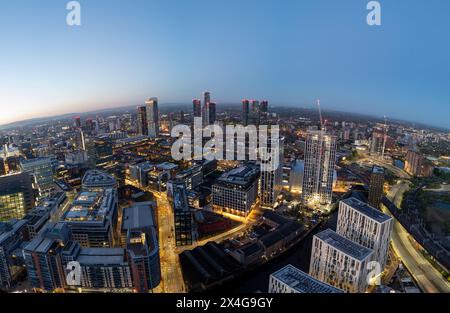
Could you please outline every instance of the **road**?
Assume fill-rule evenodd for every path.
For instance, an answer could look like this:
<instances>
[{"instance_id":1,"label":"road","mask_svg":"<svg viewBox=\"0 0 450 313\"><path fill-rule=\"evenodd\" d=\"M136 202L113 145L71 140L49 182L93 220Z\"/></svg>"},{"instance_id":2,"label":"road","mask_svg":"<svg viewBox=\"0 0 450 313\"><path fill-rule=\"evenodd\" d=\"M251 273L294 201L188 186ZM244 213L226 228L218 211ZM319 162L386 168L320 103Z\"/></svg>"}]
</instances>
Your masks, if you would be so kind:
<instances>
[{"instance_id":1,"label":"road","mask_svg":"<svg viewBox=\"0 0 450 313\"><path fill-rule=\"evenodd\" d=\"M241 234L246 231L250 229L255 223L259 221L262 212L258 204L255 207L247 218L243 218L240 220L241 224L225 232L219 234L215 236L203 239L196 242L192 245L184 247L177 247L176 252L180 253L186 250L190 250L198 246L202 246L210 242L214 242L219 243L226 240L234 237L239 234Z\"/></svg>"},{"instance_id":2,"label":"road","mask_svg":"<svg viewBox=\"0 0 450 313\"><path fill-rule=\"evenodd\" d=\"M429 293L450 293L450 283L445 280L444 278L411 242L411 237L406 229L394 218L394 227L392 235L392 243L394 250L418 284L422 291ZM388 198L398 207L400 207L404 193L408 190L409 186L407 182L399 182L396 186L395 184L388 194ZM392 216L385 206L382 206L384 212Z\"/></svg>"},{"instance_id":3,"label":"road","mask_svg":"<svg viewBox=\"0 0 450 313\"><path fill-rule=\"evenodd\" d=\"M184 280L182 274L178 255L176 251L176 245L174 236L172 230L174 227L174 215L171 207L168 201L166 193L164 192L159 193L153 192L154 195L157 201L157 216L159 232L160 258L162 279L160 285L155 290L155 292L174 293L180 293L185 292Z\"/></svg>"}]
</instances>

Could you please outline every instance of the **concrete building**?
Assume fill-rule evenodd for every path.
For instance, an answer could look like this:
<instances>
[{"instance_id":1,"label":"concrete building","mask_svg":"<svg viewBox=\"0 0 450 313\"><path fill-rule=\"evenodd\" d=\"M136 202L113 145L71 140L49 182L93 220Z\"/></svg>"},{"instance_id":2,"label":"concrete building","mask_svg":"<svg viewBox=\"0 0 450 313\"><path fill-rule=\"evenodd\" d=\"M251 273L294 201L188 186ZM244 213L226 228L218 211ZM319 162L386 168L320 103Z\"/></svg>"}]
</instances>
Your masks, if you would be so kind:
<instances>
[{"instance_id":1,"label":"concrete building","mask_svg":"<svg viewBox=\"0 0 450 313\"><path fill-rule=\"evenodd\" d=\"M357 243L374 251L373 260L379 262L382 270L385 267L388 255L389 246L393 225L393 221L391 217L355 198L351 198L340 201L339 206L339 212L337 226L337 233Z\"/></svg>"},{"instance_id":2,"label":"concrete building","mask_svg":"<svg viewBox=\"0 0 450 313\"><path fill-rule=\"evenodd\" d=\"M147 111L146 106L138 106L137 109L137 132L139 135L148 136L148 128L147 115Z\"/></svg>"},{"instance_id":3,"label":"concrete building","mask_svg":"<svg viewBox=\"0 0 450 313\"><path fill-rule=\"evenodd\" d=\"M16 278L23 270L23 266L20 264L16 264L14 260L15 251L20 250L20 246L28 239L26 228L27 220L12 220L8 222L0 222L0 288L9 288L13 287Z\"/></svg>"},{"instance_id":4,"label":"concrete building","mask_svg":"<svg viewBox=\"0 0 450 313\"><path fill-rule=\"evenodd\" d=\"M317 234L313 238L309 274L315 278L323 282L351 293L362 293L366 292L367 286L368 263L372 260L373 250L358 244L338 234L330 229L328 229Z\"/></svg>"},{"instance_id":5,"label":"concrete building","mask_svg":"<svg viewBox=\"0 0 450 313\"><path fill-rule=\"evenodd\" d=\"M258 189L258 181L259 171L257 167L251 166L243 166L229 171L220 176L217 181L212 187L212 203L214 209L240 216L247 216L250 212L257 199Z\"/></svg>"},{"instance_id":6,"label":"concrete building","mask_svg":"<svg viewBox=\"0 0 450 313\"><path fill-rule=\"evenodd\" d=\"M336 154L337 145L335 136L325 134L325 131L321 130L309 130L307 134L306 143L305 160L302 193L302 199L308 204L313 206L320 205L330 205L332 201L332 194L334 171L335 170Z\"/></svg>"},{"instance_id":7,"label":"concrete building","mask_svg":"<svg viewBox=\"0 0 450 313\"><path fill-rule=\"evenodd\" d=\"M66 222L72 231L73 239L78 242L83 247L114 247L114 231L117 220L118 209L117 192L117 188L108 188L95 191L82 191L77 195L69 208L62 217L62 221Z\"/></svg>"},{"instance_id":8,"label":"concrete building","mask_svg":"<svg viewBox=\"0 0 450 313\"><path fill-rule=\"evenodd\" d=\"M183 181L177 180L168 182L167 189L168 198L174 212L174 226L175 224L174 232L176 244L178 246L192 245L198 238L197 225L194 216L195 210L189 205L186 183Z\"/></svg>"},{"instance_id":9,"label":"concrete building","mask_svg":"<svg viewBox=\"0 0 450 313\"><path fill-rule=\"evenodd\" d=\"M147 292L158 286L161 280L160 257L159 250L158 231L156 227L154 213L155 203L140 203L128 208L124 208L123 213L122 234L126 234L125 246L126 247L134 286L138 293Z\"/></svg>"},{"instance_id":10,"label":"concrete building","mask_svg":"<svg viewBox=\"0 0 450 313\"><path fill-rule=\"evenodd\" d=\"M133 285L130 268L128 263L126 250L122 248L82 248L76 241L68 241L60 255L62 262L66 268L70 261L74 261L78 262L80 269L80 285L66 286L74 288L79 287L89 289L102 290L106 289L109 290L117 288L124 289L132 289Z\"/></svg>"},{"instance_id":11,"label":"concrete building","mask_svg":"<svg viewBox=\"0 0 450 313\"><path fill-rule=\"evenodd\" d=\"M380 167L376 166L374 166L370 177L370 184L369 189L368 204L373 207L379 209L383 193L385 174L384 169Z\"/></svg>"},{"instance_id":12,"label":"concrete building","mask_svg":"<svg viewBox=\"0 0 450 313\"><path fill-rule=\"evenodd\" d=\"M430 176L433 172L433 167L428 160L427 160L418 152L411 150L407 152L405 163L405 171L411 175L414 176L422 177L426 177Z\"/></svg>"},{"instance_id":13,"label":"concrete building","mask_svg":"<svg viewBox=\"0 0 450 313\"><path fill-rule=\"evenodd\" d=\"M278 197L281 192L282 188L283 160L283 148L284 138L278 139L278 147L271 147L271 140L270 136L267 140L267 151L270 156L268 159L262 158L261 162L260 181L260 185L259 189L261 208L273 209L276 206Z\"/></svg>"},{"instance_id":14,"label":"concrete building","mask_svg":"<svg viewBox=\"0 0 450 313\"><path fill-rule=\"evenodd\" d=\"M64 223L50 223L40 234L26 245L23 250L23 254L28 275L28 280L32 288L44 291L64 290L67 286L66 279L65 266L61 257L61 254L65 246L71 239L71 233L69 227Z\"/></svg>"},{"instance_id":15,"label":"concrete building","mask_svg":"<svg viewBox=\"0 0 450 313\"><path fill-rule=\"evenodd\" d=\"M320 281L289 264L276 272L270 275L269 286L268 292L271 293L343 293L342 290Z\"/></svg>"},{"instance_id":16,"label":"concrete building","mask_svg":"<svg viewBox=\"0 0 450 313\"><path fill-rule=\"evenodd\" d=\"M194 165L185 170L184 170L176 175L175 180L180 180L185 182L186 183L186 187L188 191L195 189L203 183L203 178L202 165L198 164L194 164Z\"/></svg>"}]
</instances>

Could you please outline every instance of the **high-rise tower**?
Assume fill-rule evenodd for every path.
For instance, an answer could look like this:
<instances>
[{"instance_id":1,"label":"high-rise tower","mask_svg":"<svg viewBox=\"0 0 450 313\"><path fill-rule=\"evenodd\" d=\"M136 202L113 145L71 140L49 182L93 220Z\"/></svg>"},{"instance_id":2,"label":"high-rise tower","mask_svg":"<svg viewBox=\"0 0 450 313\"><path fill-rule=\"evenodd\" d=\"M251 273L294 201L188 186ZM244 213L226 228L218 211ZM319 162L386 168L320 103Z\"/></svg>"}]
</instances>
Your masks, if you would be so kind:
<instances>
[{"instance_id":1,"label":"high-rise tower","mask_svg":"<svg viewBox=\"0 0 450 313\"><path fill-rule=\"evenodd\" d=\"M156 98L150 98L150 99L146 101L147 117L148 132L148 136L152 138L156 138L159 137L159 116L158 103L158 99Z\"/></svg>"}]
</instances>

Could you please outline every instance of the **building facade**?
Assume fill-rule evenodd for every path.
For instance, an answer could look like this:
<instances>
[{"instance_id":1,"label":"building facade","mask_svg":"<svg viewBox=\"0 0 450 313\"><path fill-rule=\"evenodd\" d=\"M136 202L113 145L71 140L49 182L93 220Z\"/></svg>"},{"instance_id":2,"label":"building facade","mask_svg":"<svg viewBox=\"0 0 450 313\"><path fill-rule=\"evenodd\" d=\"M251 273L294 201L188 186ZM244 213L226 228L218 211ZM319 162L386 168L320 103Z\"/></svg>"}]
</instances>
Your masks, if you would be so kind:
<instances>
[{"instance_id":1,"label":"building facade","mask_svg":"<svg viewBox=\"0 0 450 313\"><path fill-rule=\"evenodd\" d=\"M27 173L21 173L19 174L14 174L0 177L0 221L7 221L11 219L21 219L35 206L35 199L32 184L32 177Z\"/></svg>"},{"instance_id":2,"label":"building facade","mask_svg":"<svg viewBox=\"0 0 450 313\"><path fill-rule=\"evenodd\" d=\"M259 188L261 208L273 209L276 205L278 196L280 195L282 188L283 162L283 149L284 139L280 138L278 141L278 147L271 147L271 139L269 136L267 144L267 151L269 155L267 160L264 156L261 161L260 187Z\"/></svg>"},{"instance_id":3,"label":"building facade","mask_svg":"<svg viewBox=\"0 0 450 313\"><path fill-rule=\"evenodd\" d=\"M340 201L339 206L339 210L337 226L337 233L357 243L374 251L373 260L379 262L382 270L386 266L390 241L393 225L393 221L391 217L355 198L351 198Z\"/></svg>"},{"instance_id":4,"label":"building facade","mask_svg":"<svg viewBox=\"0 0 450 313\"><path fill-rule=\"evenodd\" d=\"M309 273L314 278L350 293L365 293L368 285L367 279L368 269L368 263L372 260L373 251L354 242L338 234L330 229L328 229L313 236L313 240L310 264Z\"/></svg>"},{"instance_id":5,"label":"building facade","mask_svg":"<svg viewBox=\"0 0 450 313\"><path fill-rule=\"evenodd\" d=\"M239 216L246 217L250 212L257 199L258 191L258 180L259 172L258 168L251 166L245 166L231 170L223 174L212 187L212 199L213 209Z\"/></svg>"},{"instance_id":6,"label":"building facade","mask_svg":"<svg viewBox=\"0 0 450 313\"><path fill-rule=\"evenodd\" d=\"M385 177L384 169L380 167L376 166L374 166L371 173L368 200L368 204L373 207L379 209L380 207L381 200L383 195L384 181Z\"/></svg>"},{"instance_id":7,"label":"building facade","mask_svg":"<svg viewBox=\"0 0 450 313\"><path fill-rule=\"evenodd\" d=\"M311 205L330 205L332 201L332 197L333 179L335 167L337 146L336 141L336 136L328 135L322 130L309 130L307 134L306 143L305 160L302 193L302 199L307 203Z\"/></svg>"},{"instance_id":8,"label":"building facade","mask_svg":"<svg viewBox=\"0 0 450 313\"><path fill-rule=\"evenodd\" d=\"M159 117L158 100L157 98L150 98L150 99L146 101L147 118L148 132L148 136L151 138L158 138L160 133Z\"/></svg>"}]
</instances>

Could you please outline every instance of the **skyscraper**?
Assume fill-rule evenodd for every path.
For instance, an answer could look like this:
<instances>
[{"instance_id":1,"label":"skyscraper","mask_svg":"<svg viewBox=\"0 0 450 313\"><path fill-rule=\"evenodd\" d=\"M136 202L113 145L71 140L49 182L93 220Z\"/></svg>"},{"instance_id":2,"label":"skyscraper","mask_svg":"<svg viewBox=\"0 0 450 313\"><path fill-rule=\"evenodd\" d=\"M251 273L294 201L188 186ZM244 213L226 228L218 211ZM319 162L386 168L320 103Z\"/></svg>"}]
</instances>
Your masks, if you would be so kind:
<instances>
[{"instance_id":1,"label":"skyscraper","mask_svg":"<svg viewBox=\"0 0 450 313\"><path fill-rule=\"evenodd\" d=\"M337 146L335 137L331 135L327 135L324 130L309 130L307 134L306 142L304 174L302 192L302 199L307 203L311 205L329 205L332 201L332 192Z\"/></svg>"},{"instance_id":2,"label":"skyscraper","mask_svg":"<svg viewBox=\"0 0 450 313\"><path fill-rule=\"evenodd\" d=\"M202 115L202 113L201 100L197 99L194 99L193 102L193 113L194 117L201 117Z\"/></svg>"},{"instance_id":3,"label":"skyscraper","mask_svg":"<svg viewBox=\"0 0 450 313\"><path fill-rule=\"evenodd\" d=\"M339 206L339 210L337 226L337 233L342 236L374 251L373 257L373 261L379 262L382 271L384 269L387 260L390 240L393 224L392 217L389 216L359 200L355 198L351 198L340 201Z\"/></svg>"},{"instance_id":4,"label":"skyscraper","mask_svg":"<svg viewBox=\"0 0 450 313\"><path fill-rule=\"evenodd\" d=\"M248 125L249 117L250 104L249 100L244 99L243 101L242 99L242 119L244 126L246 126Z\"/></svg>"},{"instance_id":5,"label":"skyscraper","mask_svg":"<svg viewBox=\"0 0 450 313\"><path fill-rule=\"evenodd\" d=\"M151 138L155 138L159 137L159 116L158 103L158 99L156 98L150 98L150 99L146 101L147 117L148 132L148 136Z\"/></svg>"},{"instance_id":6,"label":"skyscraper","mask_svg":"<svg viewBox=\"0 0 450 313\"><path fill-rule=\"evenodd\" d=\"M268 113L268 101L266 100L262 100L264 101L261 101L260 105L260 109L261 113L265 114Z\"/></svg>"},{"instance_id":7,"label":"skyscraper","mask_svg":"<svg viewBox=\"0 0 450 313\"><path fill-rule=\"evenodd\" d=\"M370 153L374 155L381 155L383 151L384 138L385 136L383 131L379 129L375 129L372 134L370 150Z\"/></svg>"},{"instance_id":8,"label":"skyscraper","mask_svg":"<svg viewBox=\"0 0 450 313\"><path fill-rule=\"evenodd\" d=\"M380 204L383 194L384 179L385 177L383 168L376 166L374 166L371 173L369 190L368 203L371 206L378 209L380 208Z\"/></svg>"},{"instance_id":9,"label":"skyscraper","mask_svg":"<svg viewBox=\"0 0 450 313\"><path fill-rule=\"evenodd\" d=\"M137 109L137 126L138 134L148 136L148 128L147 117L146 106L138 106Z\"/></svg>"},{"instance_id":10,"label":"skyscraper","mask_svg":"<svg viewBox=\"0 0 450 313\"><path fill-rule=\"evenodd\" d=\"M266 160L261 160L260 194L260 203L263 208L273 209L277 203L277 199L281 191L282 187L283 161L283 150L284 138L280 138L278 143L278 147L271 147L271 140L270 135L267 139L267 153L271 156Z\"/></svg>"},{"instance_id":11,"label":"skyscraper","mask_svg":"<svg viewBox=\"0 0 450 313\"><path fill-rule=\"evenodd\" d=\"M80 116L76 116L75 118L74 116L74 126L77 128L81 128L81 120Z\"/></svg>"},{"instance_id":12,"label":"skyscraper","mask_svg":"<svg viewBox=\"0 0 450 313\"><path fill-rule=\"evenodd\" d=\"M216 103L214 102L210 102L208 107L209 115L209 123L210 125L215 123L216 121Z\"/></svg>"},{"instance_id":13,"label":"skyscraper","mask_svg":"<svg viewBox=\"0 0 450 313\"><path fill-rule=\"evenodd\" d=\"M203 97L204 95L204 101L202 111L202 118L203 126L206 126L210 124L209 119L209 112L210 96L210 92L204 92Z\"/></svg>"}]
</instances>

